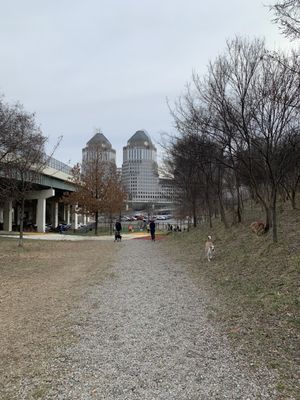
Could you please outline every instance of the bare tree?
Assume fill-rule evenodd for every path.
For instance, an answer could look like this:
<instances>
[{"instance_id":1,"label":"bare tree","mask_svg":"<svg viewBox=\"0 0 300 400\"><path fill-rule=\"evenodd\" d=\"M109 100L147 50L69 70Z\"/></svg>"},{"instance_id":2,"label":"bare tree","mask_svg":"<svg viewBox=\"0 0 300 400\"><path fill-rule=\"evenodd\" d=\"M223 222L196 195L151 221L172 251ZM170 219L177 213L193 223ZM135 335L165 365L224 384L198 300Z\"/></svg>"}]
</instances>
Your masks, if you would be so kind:
<instances>
[{"instance_id":1,"label":"bare tree","mask_svg":"<svg viewBox=\"0 0 300 400\"><path fill-rule=\"evenodd\" d=\"M281 185L287 198L290 200L292 208L296 210L296 196L299 189L300 183L300 142L299 127L295 130L293 129L286 139L282 144L282 153L288 153L288 158L289 162L283 172L283 178L281 182Z\"/></svg>"},{"instance_id":2,"label":"bare tree","mask_svg":"<svg viewBox=\"0 0 300 400\"><path fill-rule=\"evenodd\" d=\"M28 192L32 190L33 186L39 182L39 177L47 162L44 147L46 140L36 123L34 114L30 114L24 111L20 105L12 109L6 108L7 115L6 122L2 125L1 136L1 150L2 154L1 165L1 172L4 179L1 181L2 185L2 190L5 196L6 200L11 199L17 201L20 205L20 211L19 215L20 221L20 227L19 246L23 246L24 210L26 196Z\"/></svg>"},{"instance_id":3,"label":"bare tree","mask_svg":"<svg viewBox=\"0 0 300 400\"><path fill-rule=\"evenodd\" d=\"M197 225L197 206L200 196L200 186L199 175L196 164L195 155L195 148L190 144L192 144L188 137L184 137L175 141L169 151L169 164L173 174L175 182L180 194L180 202L184 204L189 213L193 218L194 227Z\"/></svg>"},{"instance_id":4,"label":"bare tree","mask_svg":"<svg viewBox=\"0 0 300 400\"><path fill-rule=\"evenodd\" d=\"M18 104L11 106L4 102L3 98L0 98L0 162L2 161L9 162L9 157L7 156L14 153L22 147L23 132L18 129L19 121L22 115L23 111L22 107Z\"/></svg>"},{"instance_id":5,"label":"bare tree","mask_svg":"<svg viewBox=\"0 0 300 400\"><path fill-rule=\"evenodd\" d=\"M277 62L269 57L264 57L258 78L253 86L254 101L252 110L253 114L252 126L255 133L252 134L250 150L255 149L261 158L261 166L264 166L265 174L270 190L270 200L269 204L272 214L272 223L273 241L277 242L277 214L276 209L278 190L291 163L290 154L287 147L283 146L289 136L290 131L294 124L298 124L298 112L300 104L299 85L299 74L295 74L291 71L297 69L297 64L294 59L290 60L282 56L283 62Z\"/></svg>"},{"instance_id":6,"label":"bare tree","mask_svg":"<svg viewBox=\"0 0 300 400\"><path fill-rule=\"evenodd\" d=\"M99 215L104 212L105 206L105 183L104 179L106 170L105 165L102 159L102 150L100 146L97 151L95 151L92 159L87 162L86 161L83 170L80 164L77 164L72 170L72 181L78 189L71 193L65 193L63 200L64 202L73 206L77 213L81 213L95 216L95 234L98 234Z\"/></svg>"},{"instance_id":7,"label":"bare tree","mask_svg":"<svg viewBox=\"0 0 300 400\"><path fill-rule=\"evenodd\" d=\"M98 234L99 215L104 214L109 214L110 220L114 213L121 213L125 193L120 183L120 178L114 164L108 161L103 161L103 146L96 146L93 150L92 157L84 163L83 167L78 163L72 170L72 183L78 188L74 192L65 194L63 200L67 204L71 204L76 208L76 212L95 216L95 234Z\"/></svg>"},{"instance_id":8,"label":"bare tree","mask_svg":"<svg viewBox=\"0 0 300 400\"><path fill-rule=\"evenodd\" d=\"M215 93L211 92L207 99L216 104L221 104L218 114L225 126L235 139L234 149L235 157L244 164L252 187L257 197L264 206L266 213L266 230L272 225L273 240L277 242L277 220L276 205L278 190L289 161L288 154L283 152L282 144L296 120L300 103L299 88L299 74L295 74L291 71L298 69L295 57L289 59L281 54L281 62L269 56L265 50L262 42L248 42L238 38L228 43L228 53L218 60L212 71L211 77L215 89L220 86L215 70L222 68L226 77L226 83L225 90L217 91L219 97L214 98ZM265 180L264 190L262 190L261 177Z\"/></svg>"},{"instance_id":9,"label":"bare tree","mask_svg":"<svg viewBox=\"0 0 300 400\"><path fill-rule=\"evenodd\" d=\"M104 201L105 203L104 208L104 212L108 215L110 223L110 235L112 232L112 219L114 215L118 215L119 219L121 216L122 210L124 206L124 202L127 196L122 184L120 174L118 174L116 167L113 163L108 164L105 179L105 188L104 192L105 194Z\"/></svg>"},{"instance_id":10,"label":"bare tree","mask_svg":"<svg viewBox=\"0 0 300 400\"><path fill-rule=\"evenodd\" d=\"M187 135L191 132L205 135L218 144L220 151L219 161L226 167L232 169L235 174L235 189L237 193L239 215L242 208L240 189L243 171L243 182L247 182L251 187L252 191L263 206L266 214L266 232L272 225L273 241L277 241L277 219L276 206L278 191L290 163L287 148L283 146L290 132L297 124L300 103L299 88L299 73L292 72L299 69L295 53L290 57L279 55L280 59L275 59L269 55L262 40L249 41L237 38L228 42L226 52L217 58L215 62L210 64L207 76L203 78L194 73L192 83L187 88L186 93L177 103L173 114L175 121L176 128Z\"/></svg>"},{"instance_id":11,"label":"bare tree","mask_svg":"<svg viewBox=\"0 0 300 400\"><path fill-rule=\"evenodd\" d=\"M272 6L270 8L275 14L274 22L279 24L282 31L284 35L292 40L299 39L300 37L300 0L279 0Z\"/></svg>"},{"instance_id":12,"label":"bare tree","mask_svg":"<svg viewBox=\"0 0 300 400\"><path fill-rule=\"evenodd\" d=\"M222 180L220 177L223 172L216 163L216 155L218 151L217 145L204 136L196 133L184 133L183 130L182 136L173 141L168 150L168 162L178 188L180 196L180 201L185 207L193 218L194 227L196 226L200 213L207 214L210 226L212 226L212 218L218 196L222 191ZM223 222L226 224L226 219L222 209Z\"/></svg>"},{"instance_id":13,"label":"bare tree","mask_svg":"<svg viewBox=\"0 0 300 400\"><path fill-rule=\"evenodd\" d=\"M12 196L11 189L11 183L6 176L8 173L12 173L12 164L15 160L15 154L22 152L23 140L26 140L24 131L19 128L24 115L24 111L21 106L18 104L11 106L4 102L4 98L0 98L0 175L5 178L0 180L0 198L3 202L7 200Z\"/></svg>"}]
</instances>

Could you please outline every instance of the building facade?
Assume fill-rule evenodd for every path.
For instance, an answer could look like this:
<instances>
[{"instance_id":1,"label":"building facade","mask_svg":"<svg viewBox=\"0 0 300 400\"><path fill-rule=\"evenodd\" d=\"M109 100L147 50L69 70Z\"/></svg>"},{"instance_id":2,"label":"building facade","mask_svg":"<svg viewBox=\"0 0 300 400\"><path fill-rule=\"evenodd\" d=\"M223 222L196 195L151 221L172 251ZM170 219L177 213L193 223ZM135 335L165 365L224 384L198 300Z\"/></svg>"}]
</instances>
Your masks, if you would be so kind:
<instances>
[{"instance_id":1,"label":"building facade","mask_svg":"<svg viewBox=\"0 0 300 400\"><path fill-rule=\"evenodd\" d=\"M116 162L116 151L113 149L111 144L107 138L99 131L87 142L85 149L83 147L82 154L82 166L84 172L84 166L88 163L96 159L103 162L112 162L114 165Z\"/></svg>"},{"instance_id":2,"label":"building facade","mask_svg":"<svg viewBox=\"0 0 300 400\"><path fill-rule=\"evenodd\" d=\"M157 151L148 133L144 130L139 130L128 140L127 145L123 147L122 182L128 194L127 202L130 207L149 205L153 205L172 204L173 198L170 180L166 181L159 178L157 160Z\"/></svg>"}]
</instances>

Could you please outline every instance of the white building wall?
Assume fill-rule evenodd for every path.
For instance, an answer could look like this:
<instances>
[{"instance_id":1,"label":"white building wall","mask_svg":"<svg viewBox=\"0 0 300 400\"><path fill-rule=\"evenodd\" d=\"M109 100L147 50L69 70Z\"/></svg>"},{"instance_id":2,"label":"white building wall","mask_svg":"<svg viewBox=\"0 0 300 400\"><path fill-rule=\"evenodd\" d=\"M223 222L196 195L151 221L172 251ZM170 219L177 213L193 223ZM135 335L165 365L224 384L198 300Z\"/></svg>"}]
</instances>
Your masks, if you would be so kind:
<instances>
[{"instance_id":1,"label":"white building wall","mask_svg":"<svg viewBox=\"0 0 300 400\"><path fill-rule=\"evenodd\" d=\"M144 146L140 144L136 145L130 140L128 145L123 148L122 181L128 193L128 198L129 202L144 203L154 203L171 202L171 196L167 195L168 190L160 185L157 164L157 153L155 148L152 144Z\"/></svg>"}]
</instances>

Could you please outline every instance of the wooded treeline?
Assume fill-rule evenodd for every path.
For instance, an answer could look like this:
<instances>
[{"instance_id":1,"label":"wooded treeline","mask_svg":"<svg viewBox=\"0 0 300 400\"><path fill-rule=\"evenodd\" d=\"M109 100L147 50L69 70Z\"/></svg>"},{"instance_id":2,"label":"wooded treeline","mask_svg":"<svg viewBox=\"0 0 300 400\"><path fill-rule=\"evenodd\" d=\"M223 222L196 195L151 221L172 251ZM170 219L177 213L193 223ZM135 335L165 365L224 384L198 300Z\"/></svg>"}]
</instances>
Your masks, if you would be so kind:
<instances>
[{"instance_id":1,"label":"wooded treeline","mask_svg":"<svg viewBox=\"0 0 300 400\"><path fill-rule=\"evenodd\" d=\"M265 213L265 232L272 228L273 241L277 242L277 212L278 196L290 200L292 208L296 208L296 195L299 188L300 174L300 141L299 128L300 92L300 70L297 52L275 54L268 51L263 40L258 39L250 40L237 37L228 41L226 49L215 61L209 63L207 72L204 76L194 73L182 96L170 108L178 135L172 139L167 148L166 164L169 170L173 174L180 193L180 202L193 216L195 226L201 215L207 215L211 225L213 214L219 213L226 227L229 223L225 210L229 203L234 209L234 222L241 222L243 215L243 198L242 193L246 193L261 204Z\"/></svg>"}]
</instances>

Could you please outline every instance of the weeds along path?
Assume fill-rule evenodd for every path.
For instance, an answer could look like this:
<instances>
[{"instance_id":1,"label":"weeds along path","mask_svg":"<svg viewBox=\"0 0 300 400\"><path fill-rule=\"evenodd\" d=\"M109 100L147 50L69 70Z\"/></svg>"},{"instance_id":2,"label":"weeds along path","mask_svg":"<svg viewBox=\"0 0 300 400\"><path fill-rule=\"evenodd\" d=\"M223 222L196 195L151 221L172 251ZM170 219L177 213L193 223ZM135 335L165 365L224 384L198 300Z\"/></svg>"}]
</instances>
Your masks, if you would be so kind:
<instances>
[{"instance_id":1,"label":"weeds along path","mask_svg":"<svg viewBox=\"0 0 300 400\"><path fill-rule=\"evenodd\" d=\"M164 243L133 240L114 244L114 258L106 272L105 279L98 279L96 273L94 282L85 292L80 301L69 316L69 321L76 341L71 342L68 346L57 346L55 358L48 360L49 381L42 399L83 400L95 399L116 400L154 400L261 399L277 399L276 394L273 388L273 378L268 371L259 371L255 376L232 350L226 340L209 319L206 311L210 301L208 295L197 286L181 265L170 261L165 253L160 250ZM52 370L61 372L51 381Z\"/></svg>"}]
</instances>

